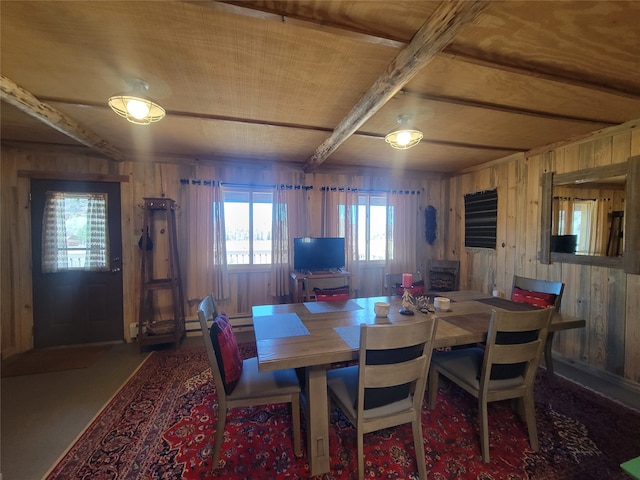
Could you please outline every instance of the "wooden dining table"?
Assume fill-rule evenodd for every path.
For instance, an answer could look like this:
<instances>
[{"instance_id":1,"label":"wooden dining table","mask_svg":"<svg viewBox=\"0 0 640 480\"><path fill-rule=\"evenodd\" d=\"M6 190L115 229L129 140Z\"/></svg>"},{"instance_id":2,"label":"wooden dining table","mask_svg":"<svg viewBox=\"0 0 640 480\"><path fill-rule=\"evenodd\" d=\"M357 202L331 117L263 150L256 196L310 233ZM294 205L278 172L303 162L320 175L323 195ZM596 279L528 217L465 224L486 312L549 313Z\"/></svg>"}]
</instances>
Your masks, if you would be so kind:
<instances>
[{"instance_id":1,"label":"wooden dining table","mask_svg":"<svg viewBox=\"0 0 640 480\"><path fill-rule=\"evenodd\" d=\"M485 341L492 310L520 310L533 308L526 304L520 304L475 291L454 291L440 294L451 300L449 310L426 314L413 307L414 315L399 314L403 300L399 297L380 297L356 298L339 302L312 302L256 306L252 308L253 321L256 340L259 371L268 371L290 368L302 368L306 370L306 383L302 400L306 420L308 457L312 476L330 472L329 435L329 414L326 377L326 372L334 363L357 360L358 354L360 324L416 322L433 315L438 319L435 348L469 344ZM584 327L584 320L555 313L550 328L551 332ZM389 315L383 318L375 317L374 302L388 302L391 306Z\"/></svg>"}]
</instances>

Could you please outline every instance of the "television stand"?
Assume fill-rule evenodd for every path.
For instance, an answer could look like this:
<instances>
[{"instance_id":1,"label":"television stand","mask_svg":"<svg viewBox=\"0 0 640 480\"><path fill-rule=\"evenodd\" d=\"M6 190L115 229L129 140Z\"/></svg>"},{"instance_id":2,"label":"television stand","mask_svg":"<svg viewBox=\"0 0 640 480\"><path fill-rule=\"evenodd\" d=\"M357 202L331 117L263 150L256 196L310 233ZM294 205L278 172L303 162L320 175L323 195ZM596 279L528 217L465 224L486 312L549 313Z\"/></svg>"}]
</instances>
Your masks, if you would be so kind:
<instances>
[{"instance_id":1,"label":"television stand","mask_svg":"<svg viewBox=\"0 0 640 480\"><path fill-rule=\"evenodd\" d=\"M292 303L301 303L310 299L305 298L304 283L307 278L315 280L322 279L344 279L345 284L351 289L351 273L340 269L334 269L336 270L308 271L303 272L299 271L293 271L290 273L291 283L291 299Z\"/></svg>"}]
</instances>

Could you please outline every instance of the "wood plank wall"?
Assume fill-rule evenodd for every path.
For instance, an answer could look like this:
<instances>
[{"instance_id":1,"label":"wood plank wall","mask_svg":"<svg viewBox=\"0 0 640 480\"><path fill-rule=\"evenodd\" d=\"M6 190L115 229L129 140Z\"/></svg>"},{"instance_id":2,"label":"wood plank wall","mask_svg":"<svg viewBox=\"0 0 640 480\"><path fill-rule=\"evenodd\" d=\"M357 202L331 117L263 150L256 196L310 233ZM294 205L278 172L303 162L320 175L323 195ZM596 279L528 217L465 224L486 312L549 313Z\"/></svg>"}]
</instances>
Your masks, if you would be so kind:
<instances>
[{"instance_id":1,"label":"wood plank wall","mask_svg":"<svg viewBox=\"0 0 640 480\"><path fill-rule=\"evenodd\" d=\"M464 218L464 194L498 188L498 237L496 250L465 248L461 228L449 228L448 255L461 257L461 289L475 289L490 292L495 289L507 298L510 294L513 274L564 282L565 288L562 303L562 312L586 319L587 328L557 334L553 350L563 357L608 376L636 384L640 383L640 276L626 274L620 269L593 266L555 263L544 265L537 261L540 239L540 180L543 173L550 171L561 173L587 168L623 162L630 156L640 154L640 133L634 124L602 131L593 137L531 156L519 155L504 163L500 163L453 177L450 181L449 198L452 222L461 226Z\"/></svg>"},{"instance_id":2,"label":"wood plank wall","mask_svg":"<svg viewBox=\"0 0 640 480\"><path fill-rule=\"evenodd\" d=\"M2 203L0 211L3 232L1 250L3 267L0 272L0 307L2 314L2 358L32 348L31 249L29 196L30 178L18 175L18 171L59 172L62 178L67 174L106 175L125 175L130 181L121 184L123 248L124 338L129 341L129 324L137 322L140 274L140 253L137 243L141 234L144 197L172 197L180 207L188 204L187 187L181 186L181 179L213 179L244 184L263 184L285 183L311 185L315 188L307 193L308 236L322 235L320 222L322 206L320 186L352 186L369 189L409 188L421 190L421 206L417 221L419 225L417 233L417 269L424 269L429 258L443 258L443 242L439 241L433 246L427 244L424 233L424 208L428 205L437 206L439 223L446 221L446 212L440 211L442 180L441 176L424 176L408 175L400 177L374 170L367 175L348 171L328 174L305 174L299 168L259 164L217 163L176 161L159 163L135 162L116 163L91 155L80 155L69 149L60 151L26 150L11 147L2 149ZM270 296L270 271L264 267L251 270L243 269L230 275L231 298L218 306L231 315L250 315L252 305L268 304L281 301ZM198 225L187 208L179 208L176 213L179 253L183 280L187 281L191 265L199 261L198 253L189 248L189 237L198 234ZM363 273L359 296L383 295L384 266L376 266ZM165 235L158 230L151 233L154 243L154 264L160 268L166 260ZM158 317L170 318L170 307L168 295L158 295L155 299ZM185 291L188 318L195 318L197 305L204 292L189 297ZM188 278L189 282L197 282L198 278Z\"/></svg>"},{"instance_id":3,"label":"wood plank wall","mask_svg":"<svg viewBox=\"0 0 640 480\"><path fill-rule=\"evenodd\" d=\"M179 188L180 178L199 178L263 184L285 177L287 182L314 185L314 190L308 196L309 235L321 235L320 214L321 208L319 188L324 185L355 185L364 188L385 188L390 184L422 188L418 234L418 269L425 272L430 258L461 260L460 287L488 292L496 289L509 296L513 274L562 281L566 284L562 308L567 314L586 318L587 328L557 335L555 353L624 382L640 384L640 275L626 275L621 269L565 264L542 265L538 261L540 217L540 177L546 171L564 172L625 161L628 156L640 154L640 132L631 125L606 130L590 139L569 144L532 156L518 155L445 180L431 176L395 178L382 174L357 175L353 172L305 175L292 167L281 172L275 166L240 166L232 163L215 165L202 162L185 163L111 162L95 156L65 151L29 151L12 148L2 148L2 165L0 223L2 232L0 282L0 302L3 358L32 348L30 245L29 179L18 175L18 169L128 176L130 181L122 184L122 203L125 339L129 341L128 324L137 322L140 260L137 244L142 222L142 197L167 196L184 205L185 199ZM493 188L498 189L498 245L496 250L464 248L464 194ZM232 314L249 313L252 305L271 303L268 271L235 273L232 279L232 298L220 307ZM187 250L188 236L197 233L197 225L191 225L183 212L178 211L180 253L183 273L188 269L188 263L197 261L197 256ZM362 276L361 296L383 294L384 267L376 267ZM428 245L424 235L424 207L434 205L437 210L438 236L434 245ZM188 316L195 316L196 298L188 298Z\"/></svg>"}]
</instances>

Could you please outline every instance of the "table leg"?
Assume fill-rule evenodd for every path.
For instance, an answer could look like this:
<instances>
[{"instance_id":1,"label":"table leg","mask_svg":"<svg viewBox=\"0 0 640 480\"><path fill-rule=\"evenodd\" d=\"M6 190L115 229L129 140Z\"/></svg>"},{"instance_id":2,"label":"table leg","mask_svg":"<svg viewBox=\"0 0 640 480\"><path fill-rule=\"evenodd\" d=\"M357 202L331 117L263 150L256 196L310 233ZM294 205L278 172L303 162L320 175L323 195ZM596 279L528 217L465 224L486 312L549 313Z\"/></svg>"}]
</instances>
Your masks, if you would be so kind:
<instances>
[{"instance_id":1,"label":"table leg","mask_svg":"<svg viewBox=\"0 0 640 480\"><path fill-rule=\"evenodd\" d=\"M306 414L307 430L307 448L309 455L309 462L312 476L328 473L330 469L329 436L329 420L327 386L326 369L324 366L314 366L307 368Z\"/></svg>"}]
</instances>

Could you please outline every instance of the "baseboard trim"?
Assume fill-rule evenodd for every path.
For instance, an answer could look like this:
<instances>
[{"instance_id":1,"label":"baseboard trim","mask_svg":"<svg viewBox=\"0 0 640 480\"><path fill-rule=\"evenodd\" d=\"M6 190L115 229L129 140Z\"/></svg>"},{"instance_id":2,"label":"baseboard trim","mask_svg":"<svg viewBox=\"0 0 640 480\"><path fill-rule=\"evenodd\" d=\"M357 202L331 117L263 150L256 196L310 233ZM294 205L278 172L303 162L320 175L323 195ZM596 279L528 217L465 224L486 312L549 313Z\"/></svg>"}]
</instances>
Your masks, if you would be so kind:
<instances>
[{"instance_id":1,"label":"baseboard trim","mask_svg":"<svg viewBox=\"0 0 640 480\"><path fill-rule=\"evenodd\" d=\"M636 410L640 411L640 404L630 405L621 397L640 398L640 384L634 382L606 371L602 371L584 363L554 355L554 363L558 374L578 383L595 392L624 404ZM610 385L604 392L599 388L585 383L591 382L600 382ZM588 377L583 381L575 377L579 375ZM609 390L618 390L618 394Z\"/></svg>"}]
</instances>

